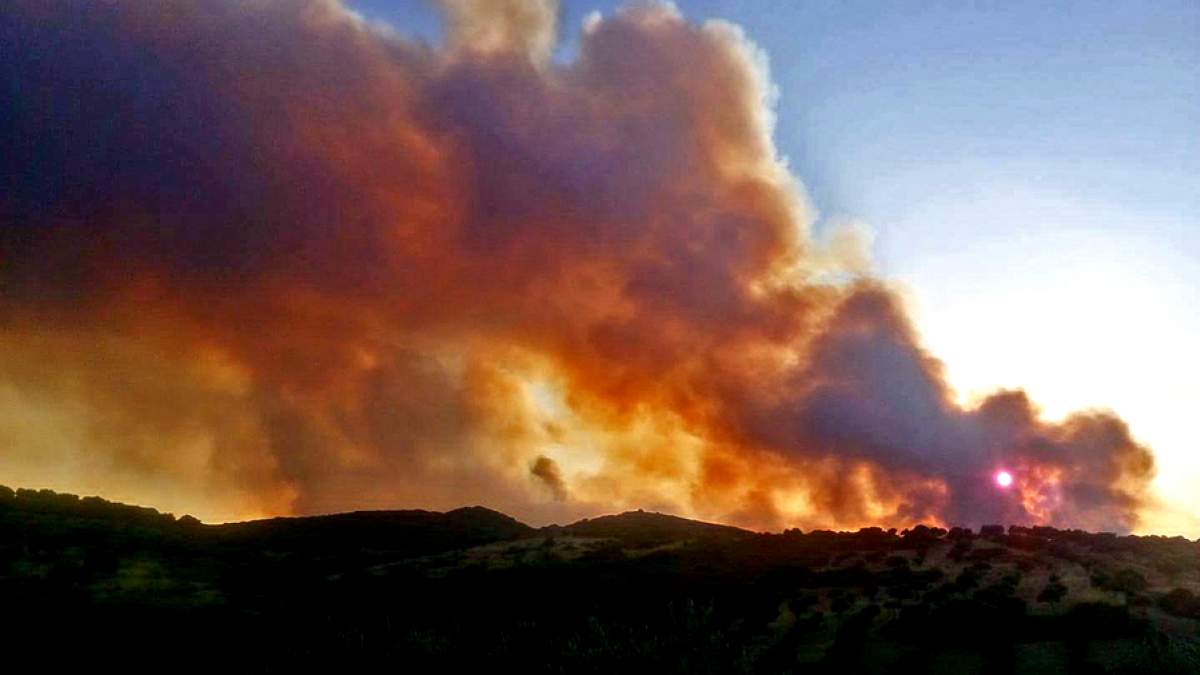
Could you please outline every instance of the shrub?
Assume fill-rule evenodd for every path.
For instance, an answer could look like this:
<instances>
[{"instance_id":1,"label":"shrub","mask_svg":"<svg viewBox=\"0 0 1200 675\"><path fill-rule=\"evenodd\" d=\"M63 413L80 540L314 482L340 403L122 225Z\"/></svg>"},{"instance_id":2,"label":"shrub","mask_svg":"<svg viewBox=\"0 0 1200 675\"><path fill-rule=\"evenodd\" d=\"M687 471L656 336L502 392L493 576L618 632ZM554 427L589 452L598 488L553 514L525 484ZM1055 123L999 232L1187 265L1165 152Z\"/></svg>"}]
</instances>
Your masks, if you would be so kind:
<instances>
[{"instance_id":1,"label":"shrub","mask_svg":"<svg viewBox=\"0 0 1200 675\"><path fill-rule=\"evenodd\" d=\"M1056 577L1051 577L1047 584L1037 596L1037 601L1044 603L1056 603L1064 598L1068 591L1067 587L1060 582Z\"/></svg>"},{"instance_id":2,"label":"shrub","mask_svg":"<svg viewBox=\"0 0 1200 675\"><path fill-rule=\"evenodd\" d=\"M1200 619L1200 599L1190 590L1183 588L1176 588L1159 598L1158 605L1166 612L1173 615L1187 618Z\"/></svg>"},{"instance_id":3,"label":"shrub","mask_svg":"<svg viewBox=\"0 0 1200 675\"><path fill-rule=\"evenodd\" d=\"M972 538L974 535L973 531L969 528L957 527L951 527L946 536L947 539L956 541L961 540L966 540Z\"/></svg>"},{"instance_id":4,"label":"shrub","mask_svg":"<svg viewBox=\"0 0 1200 675\"><path fill-rule=\"evenodd\" d=\"M1101 589L1124 593L1132 595L1143 591L1149 586L1143 575L1132 569L1126 568L1113 573L1101 571L1094 573L1091 580L1093 585Z\"/></svg>"},{"instance_id":5,"label":"shrub","mask_svg":"<svg viewBox=\"0 0 1200 675\"><path fill-rule=\"evenodd\" d=\"M958 539L951 548L947 556L952 561L958 562L964 559L971 549L971 541L968 539Z\"/></svg>"},{"instance_id":6,"label":"shrub","mask_svg":"<svg viewBox=\"0 0 1200 675\"><path fill-rule=\"evenodd\" d=\"M1064 625L1068 631L1067 638L1077 640L1112 639L1135 634L1141 628L1131 617L1127 606L1102 603L1081 603L1071 608L1064 617Z\"/></svg>"},{"instance_id":7,"label":"shrub","mask_svg":"<svg viewBox=\"0 0 1200 675\"><path fill-rule=\"evenodd\" d=\"M980 536L989 538L1000 537L1005 534L1005 529L1003 525L996 525L985 525L980 528Z\"/></svg>"}]
</instances>

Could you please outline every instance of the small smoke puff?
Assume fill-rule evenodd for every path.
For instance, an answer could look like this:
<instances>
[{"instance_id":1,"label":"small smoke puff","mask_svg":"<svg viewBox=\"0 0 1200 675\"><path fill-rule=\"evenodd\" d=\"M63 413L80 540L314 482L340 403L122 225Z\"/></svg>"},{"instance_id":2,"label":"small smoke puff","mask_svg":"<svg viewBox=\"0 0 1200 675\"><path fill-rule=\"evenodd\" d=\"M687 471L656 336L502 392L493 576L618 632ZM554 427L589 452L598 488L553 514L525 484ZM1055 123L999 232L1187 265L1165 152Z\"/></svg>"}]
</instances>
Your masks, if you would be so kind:
<instances>
[{"instance_id":1,"label":"small smoke puff","mask_svg":"<svg viewBox=\"0 0 1200 675\"><path fill-rule=\"evenodd\" d=\"M549 489L557 501L565 501L568 496L567 490L557 463L551 458L544 456L539 456L530 467L530 473Z\"/></svg>"}]
</instances>

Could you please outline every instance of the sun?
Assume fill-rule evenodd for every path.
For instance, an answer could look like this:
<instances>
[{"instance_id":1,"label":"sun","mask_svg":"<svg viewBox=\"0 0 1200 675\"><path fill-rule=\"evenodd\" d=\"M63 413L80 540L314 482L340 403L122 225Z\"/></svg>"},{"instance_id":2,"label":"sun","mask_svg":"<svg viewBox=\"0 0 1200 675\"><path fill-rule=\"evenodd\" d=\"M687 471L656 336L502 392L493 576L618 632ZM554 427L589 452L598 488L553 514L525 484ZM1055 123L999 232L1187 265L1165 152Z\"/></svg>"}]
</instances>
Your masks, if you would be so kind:
<instances>
[{"instance_id":1,"label":"sun","mask_svg":"<svg viewBox=\"0 0 1200 675\"><path fill-rule=\"evenodd\" d=\"M1002 470L995 473L995 481L998 486L1002 488L1007 488L1013 484L1013 475L1007 471Z\"/></svg>"}]
</instances>

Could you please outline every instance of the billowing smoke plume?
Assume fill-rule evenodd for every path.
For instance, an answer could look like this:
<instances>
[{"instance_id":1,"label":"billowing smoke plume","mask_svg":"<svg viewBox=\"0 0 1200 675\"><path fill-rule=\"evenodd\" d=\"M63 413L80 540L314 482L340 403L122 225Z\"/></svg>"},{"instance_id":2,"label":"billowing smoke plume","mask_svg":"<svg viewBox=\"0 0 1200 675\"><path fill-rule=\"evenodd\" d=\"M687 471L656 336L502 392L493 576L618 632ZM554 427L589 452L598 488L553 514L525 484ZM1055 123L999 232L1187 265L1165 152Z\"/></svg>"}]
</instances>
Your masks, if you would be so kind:
<instances>
[{"instance_id":1,"label":"billowing smoke plume","mask_svg":"<svg viewBox=\"0 0 1200 675\"><path fill-rule=\"evenodd\" d=\"M411 42L365 23L333 0L187 0L124 2L17 0L0 13L0 144L0 477L7 483L94 492L214 518L388 507L442 508L480 502L537 522L639 506L760 527L1005 522L1125 529L1134 527L1154 467L1151 456L1113 415L1092 412L1045 424L1022 392L999 392L969 410L956 405L937 361L923 350L895 294L865 275L851 236L823 245L810 236L811 210L772 144L771 88L762 55L730 24L691 25L668 6L640 6L588 23L570 63L551 61L557 9L552 2L444 2L449 34L442 48ZM1002 466L1015 475L1013 490L998 490L990 478Z\"/></svg>"}]
</instances>

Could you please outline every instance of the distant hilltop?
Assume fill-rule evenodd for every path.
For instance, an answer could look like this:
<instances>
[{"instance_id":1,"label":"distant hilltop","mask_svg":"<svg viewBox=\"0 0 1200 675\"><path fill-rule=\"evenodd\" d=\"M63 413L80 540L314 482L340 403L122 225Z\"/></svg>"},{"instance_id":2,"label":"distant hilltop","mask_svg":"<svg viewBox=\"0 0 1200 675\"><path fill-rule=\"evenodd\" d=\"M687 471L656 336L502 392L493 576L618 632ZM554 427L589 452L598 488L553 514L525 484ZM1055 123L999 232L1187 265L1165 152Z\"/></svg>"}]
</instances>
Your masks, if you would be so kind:
<instances>
[{"instance_id":1,"label":"distant hilltop","mask_svg":"<svg viewBox=\"0 0 1200 675\"><path fill-rule=\"evenodd\" d=\"M1182 536L1126 535L1042 526L984 525L977 530L962 527L942 528L918 524L903 530L866 527L851 531L785 529L780 534L756 532L733 526L699 521L668 514L639 510L584 519L567 525L529 526L510 516L482 506L468 506L445 512L422 510L377 510L306 516L286 516L219 524L205 524L191 515L176 516L150 507L129 505L93 496L80 497L47 489L11 488L0 484L0 508L38 513L117 521L143 526L196 528L232 538L264 537L297 540L334 535L341 537L354 533L370 538L374 532L410 530L427 532L437 528L470 533L482 542L533 536L565 536L635 540L646 542L701 538L709 539L762 537L809 538L831 542L904 542L912 544L940 540L953 541L972 538L999 539L1019 545L1022 541L1164 542L1194 543Z\"/></svg>"}]
</instances>

